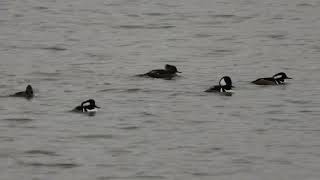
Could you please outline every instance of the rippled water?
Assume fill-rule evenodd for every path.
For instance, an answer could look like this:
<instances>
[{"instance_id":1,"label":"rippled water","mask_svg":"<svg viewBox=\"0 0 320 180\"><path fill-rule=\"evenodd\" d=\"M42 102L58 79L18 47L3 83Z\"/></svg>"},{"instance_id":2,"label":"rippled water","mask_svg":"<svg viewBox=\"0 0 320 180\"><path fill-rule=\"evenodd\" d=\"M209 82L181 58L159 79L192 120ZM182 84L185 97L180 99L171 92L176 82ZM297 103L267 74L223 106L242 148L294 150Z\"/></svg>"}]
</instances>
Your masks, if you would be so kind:
<instances>
[{"instance_id":1,"label":"rippled water","mask_svg":"<svg viewBox=\"0 0 320 180\"><path fill-rule=\"evenodd\" d=\"M81 180L94 179L98 180L125 179L162 179L255 180L260 179L317 180L320 176L320 103L319 66L320 42L320 2L315 0L300 1L296 0L241 0L237 1L225 0L105 0L20 0L14 1L0 0L0 58L1 94L5 96L24 89L27 84L32 84L35 89L36 97L30 101L25 99L4 97L0 99L0 172L2 180L25 179L76 179ZM173 81L139 78L134 75L161 68L167 63L176 65L183 73ZM293 78L286 86L260 87L248 83L259 77L270 76L282 70ZM234 96L228 97L202 91L215 84L222 75L230 75L236 85ZM88 98L94 98L101 109L94 117L67 112Z\"/></svg>"}]
</instances>

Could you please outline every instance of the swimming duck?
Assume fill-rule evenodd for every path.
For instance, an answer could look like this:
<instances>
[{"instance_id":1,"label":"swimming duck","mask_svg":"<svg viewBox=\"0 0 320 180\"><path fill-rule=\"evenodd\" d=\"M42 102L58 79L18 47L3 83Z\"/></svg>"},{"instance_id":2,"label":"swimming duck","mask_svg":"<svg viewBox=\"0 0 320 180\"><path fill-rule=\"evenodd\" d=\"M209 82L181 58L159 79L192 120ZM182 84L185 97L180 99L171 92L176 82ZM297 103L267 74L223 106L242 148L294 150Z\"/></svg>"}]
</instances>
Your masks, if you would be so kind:
<instances>
[{"instance_id":1,"label":"swimming duck","mask_svg":"<svg viewBox=\"0 0 320 180\"><path fill-rule=\"evenodd\" d=\"M165 67L165 69L158 69L152 70L147 73L139 75L138 76L157 78L166 79L168 80L173 78L174 77L178 75L175 73L180 73L182 72L178 71L176 67L172 65L166 64Z\"/></svg>"},{"instance_id":2,"label":"swimming duck","mask_svg":"<svg viewBox=\"0 0 320 180\"><path fill-rule=\"evenodd\" d=\"M260 78L256 80L251 82L252 83L258 85L278 85L285 84L284 81L286 79L293 79L289 77L283 72L279 72L281 73L278 73L271 77L261 78Z\"/></svg>"},{"instance_id":3,"label":"swimming duck","mask_svg":"<svg viewBox=\"0 0 320 180\"><path fill-rule=\"evenodd\" d=\"M232 92L232 81L230 77L229 76L225 76L221 78L219 82L219 85L216 85L211 87L204 92Z\"/></svg>"},{"instance_id":4,"label":"swimming duck","mask_svg":"<svg viewBox=\"0 0 320 180\"><path fill-rule=\"evenodd\" d=\"M34 96L33 89L31 85L28 85L26 88L26 90L21 92L18 92L9 96L13 97L24 97L28 99L33 98Z\"/></svg>"},{"instance_id":5,"label":"swimming duck","mask_svg":"<svg viewBox=\"0 0 320 180\"><path fill-rule=\"evenodd\" d=\"M97 112L98 108L101 108L95 105L95 101L92 99L88 99L90 100L87 100L83 102L82 102L80 106L75 107L73 111L78 112Z\"/></svg>"}]
</instances>

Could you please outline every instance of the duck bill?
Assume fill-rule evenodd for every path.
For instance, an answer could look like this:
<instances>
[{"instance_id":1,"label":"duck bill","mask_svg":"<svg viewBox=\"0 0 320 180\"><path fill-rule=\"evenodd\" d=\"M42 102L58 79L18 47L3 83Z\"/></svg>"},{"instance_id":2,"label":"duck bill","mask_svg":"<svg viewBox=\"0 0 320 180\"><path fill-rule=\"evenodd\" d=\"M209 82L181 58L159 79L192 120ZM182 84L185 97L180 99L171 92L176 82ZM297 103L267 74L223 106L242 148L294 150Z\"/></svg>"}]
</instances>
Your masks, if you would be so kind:
<instances>
[{"instance_id":1,"label":"duck bill","mask_svg":"<svg viewBox=\"0 0 320 180\"><path fill-rule=\"evenodd\" d=\"M286 79L293 79L290 77L286 77Z\"/></svg>"},{"instance_id":2,"label":"duck bill","mask_svg":"<svg viewBox=\"0 0 320 180\"><path fill-rule=\"evenodd\" d=\"M101 108L99 106L95 106L95 108Z\"/></svg>"},{"instance_id":3,"label":"duck bill","mask_svg":"<svg viewBox=\"0 0 320 180\"><path fill-rule=\"evenodd\" d=\"M181 73L183 72L177 71L177 73Z\"/></svg>"}]
</instances>

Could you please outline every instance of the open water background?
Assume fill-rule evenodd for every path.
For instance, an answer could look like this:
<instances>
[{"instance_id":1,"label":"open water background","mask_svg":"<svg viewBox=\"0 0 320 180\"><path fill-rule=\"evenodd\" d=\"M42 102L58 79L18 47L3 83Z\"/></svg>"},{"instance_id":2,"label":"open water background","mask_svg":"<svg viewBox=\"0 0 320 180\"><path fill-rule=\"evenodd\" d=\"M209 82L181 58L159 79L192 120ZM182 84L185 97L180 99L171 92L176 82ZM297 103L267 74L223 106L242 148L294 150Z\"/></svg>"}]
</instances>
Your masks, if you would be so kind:
<instances>
[{"instance_id":1,"label":"open water background","mask_svg":"<svg viewBox=\"0 0 320 180\"><path fill-rule=\"evenodd\" d=\"M0 180L30 179L37 180L89 180L125 180L129 179L168 180L202 179L207 180L318 180L320 176L320 67L319 63L320 49L320 1L312 0L111 0L0 0L0 92L4 96L26 89L26 84L32 84L35 89L36 97L30 101L25 99L4 97L0 99ZM180 77L172 81L134 77L134 75L161 68L167 63L175 65L183 72ZM261 87L248 83L259 77L271 76L282 70L294 79L285 86ZM230 75L236 87L234 95L230 97L202 92L216 83L224 75ZM67 112L88 98L94 98L101 108L95 117Z\"/></svg>"}]
</instances>

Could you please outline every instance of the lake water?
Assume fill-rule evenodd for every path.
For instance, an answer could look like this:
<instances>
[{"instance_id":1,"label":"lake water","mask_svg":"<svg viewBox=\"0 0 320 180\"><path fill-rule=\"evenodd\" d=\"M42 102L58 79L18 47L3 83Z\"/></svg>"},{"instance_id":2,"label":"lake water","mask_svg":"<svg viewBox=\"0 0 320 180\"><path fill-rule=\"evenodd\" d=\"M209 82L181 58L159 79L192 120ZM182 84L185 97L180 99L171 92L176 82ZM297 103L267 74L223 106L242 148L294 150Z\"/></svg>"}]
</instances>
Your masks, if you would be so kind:
<instances>
[{"instance_id":1,"label":"lake water","mask_svg":"<svg viewBox=\"0 0 320 180\"><path fill-rule=\"evenodd\" d=\"M0 180L32 179L37 180L90 180L162 180L186 180L190 179L213 180L318 180L320 176L320 30L320 2L316 0L237 0L32 0L0 0L0 60L1 94L5 96L25 89L28 83L34 87L36 96L31 101L21 98L4 97L0 99ZM134 77L153 69L160 69L166 64L174 64L184 73L172 81ZM269 76L282 71L292 78L285 86L261 87L249 83L257 78ZM224 75L230 75L235 87L233 97L202 92L216 83ZM101 108L95 117L68 112L83 101L92 97Z\"/></svg>"}]
</instances>

